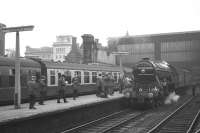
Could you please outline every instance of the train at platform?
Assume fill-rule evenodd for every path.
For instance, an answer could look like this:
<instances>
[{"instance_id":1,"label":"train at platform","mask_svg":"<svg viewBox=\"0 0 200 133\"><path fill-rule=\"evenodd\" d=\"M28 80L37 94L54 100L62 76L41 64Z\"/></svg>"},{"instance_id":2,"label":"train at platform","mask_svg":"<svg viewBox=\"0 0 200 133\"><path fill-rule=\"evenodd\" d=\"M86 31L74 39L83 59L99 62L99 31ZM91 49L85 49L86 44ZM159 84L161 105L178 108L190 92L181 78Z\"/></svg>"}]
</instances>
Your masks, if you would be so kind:
<instances>
[{"instance_id":1,"label":"train at platform","mask_svg":"<svg viewBox=\"0 0 200 133\"><path fill-rule=\"evenodd\" d=\"M136 63L133 68L132 73L133 78L134 76L134 82L130 88L126 88L124 92L125 96L129 99L129 104L131 104L130 106L137 104L144 104L154 106L152 107L163 105L166 98L169 94L174 92L175 93L183 92L183 89L190 86L191 81L191 77L192 77L190 73L185 73L182 69L178 69L173 66L165 61L157 60L151 60L148 58L143 58L143 59Z\"/></svg>"},{"instance_id":2,"label":"train at platform","mask_svg":"<svg viewBox=\"0 0 200 133\"><path fill-rule=\"evenodd\" d=\"M98 74L108 74L108 73L112 74L115 81L115 83L117 83L120 76L120 67L115 66L111 65L99 64L88 64L90 65L83 64L67 63L47 61L36 59L20 58L20 63L21 67L20 71L21 75L20 74L21 84L21 96L22 102L26 102L28 99L29 91L28 93L27 84L28 80L34 75L39 79L42 75L46 77L47 91L47 99L49 99L56 98L57 94L58 80L59 75L65 75L65 80L67 84L66 91L66 96L68 96L72 95L73 90L72 89L72 78L74 77L75 73L79 76L80 82L80 86L78 90L80 96L81 95L90 94L94 94L96 91L96 83ZM0 105L12 104L13 102L14 97L15 77L15 60L14 58L4 57L0 57Z\"/></svg>"}]
</instances>

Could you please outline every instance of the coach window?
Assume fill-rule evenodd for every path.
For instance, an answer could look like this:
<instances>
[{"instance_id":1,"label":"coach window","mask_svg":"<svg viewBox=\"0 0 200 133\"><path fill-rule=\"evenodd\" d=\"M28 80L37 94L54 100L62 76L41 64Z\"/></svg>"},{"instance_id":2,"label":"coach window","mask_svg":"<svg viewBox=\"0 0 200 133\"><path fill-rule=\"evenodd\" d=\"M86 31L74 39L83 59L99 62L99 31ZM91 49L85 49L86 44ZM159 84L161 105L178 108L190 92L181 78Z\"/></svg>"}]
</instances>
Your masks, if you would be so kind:
<instances>
[{"instance_id":1,"label":"coach window","mask_svg":"<svg viewBox=\"0 0 200 133\"><path fill-rule=\"evenodd\" d=\"M92 72L92 83L96 83L97 79L97 72Z\"/></svg>"},{"instance_id":2,"label":"coach window","mask_svg":"<svg viewBox=\"0 0 200 133\"><path fill-rule=\"evenodd\" d=\"M15 73L15 70L14 69L10 69L9 72L9 87L14 87L15 83L15 75L14 77Z\"/></svg>"},{"instance_id":3,"label":"coach window","mask_svg":"<svg viewBox=\"0 0 200 133\"><path fill-rule=\"evenodd\" d=\"M72 76L71 71L66 71L64 72L65 78L65 82L66 80L68 84L71 84L72 80Z\"/></svg>"},{"instance_id":4,"label":"coach window","mask_svg":"<svg viewBox=\"0 0 200 133\"><path fill-rule=\"evenodd\" d=\"M21 72L20 76L21 82L21 86L27 86L27 82L28 74L27 76L28 71L26 70L22 70L19 72Z\"/></svg>"},{"instance_id":5,"label":"coach window","mask_svg":"<svg viewBox=\"0 0 200 133\"><path fill-rule=\"evenodd\" d=\"M50 85L55 85L55 70L50 70Z\"/></svg>"},{"instance_id":6,"label":"coach window","mask_svg":"<svg viewBox=\"0 0 200 133\"><path fill-rule=\"evenodd\" d=\"M84 83L89 83L89 72L84 72Z\"/></svg>"}]
</instances>

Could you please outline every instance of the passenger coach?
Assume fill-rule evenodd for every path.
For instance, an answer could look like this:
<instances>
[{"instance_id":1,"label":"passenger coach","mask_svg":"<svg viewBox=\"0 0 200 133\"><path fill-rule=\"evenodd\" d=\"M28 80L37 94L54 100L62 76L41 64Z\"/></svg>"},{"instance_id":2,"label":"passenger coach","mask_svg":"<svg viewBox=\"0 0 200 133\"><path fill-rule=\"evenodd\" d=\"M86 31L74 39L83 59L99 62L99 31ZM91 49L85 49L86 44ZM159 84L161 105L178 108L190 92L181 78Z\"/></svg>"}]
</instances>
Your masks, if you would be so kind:
<instances>
[{"instance_id":1,"label":"passenger coach","mask_svg":"<svg viewBox=\"0 0 200 133\"><path fill-rule=\"evenodd\" d=\"M119 67L111 66L105 66L94 64L88 65L84 64L66 63L55 62L45 61L39 61L41 65L41 75L45 75L47 77L48 95L52 96L52 95L56 93L58 84L58 75L65 75L65 80L67 84L68 88L67 86L66 92L67 94L71 94L72 93L72 89L71 87L72 83L72 79L76 72L79 77L81 85L80 89L78 90L80 95L84 94L93 93L96 91L96 85L97 77L100 72L102 74L107 73L111 73L113 76L115 80L117 83L120 75L120 69Z\"/></svg>"},{"instance_id":2,"label":"passenger coach","mask_svg":"<svg viewBox=\"0 0 200 133\"><path fill-rule=\"evenodd\" d=\"M32 59L20 58L21 66L21 90L22 102L27 101L28 97L27 81L31 78L32 75L35 75L38 79L42 75L46 76L47 78L47 98L55 98L57 95L58 79L58 75L65 75L65 80L67 84L66 91L66 95L69 96L72 94L72 79L74 76L76 72L80 78L81 87L78 88L79 95L90 94L94 93L96 90L96 82L98 74L101 73L103 74L110 73L112 74L115 80L115 83L117 83L120 75L120 68L115 66L109 66L94 64L88 65L84 64L80 64L66 63L46 61L37 59ZM15 80L15 59L13 58L4 57L0 57L0 105L13 103L14 92Z\"/></svg>"}]
</instances>

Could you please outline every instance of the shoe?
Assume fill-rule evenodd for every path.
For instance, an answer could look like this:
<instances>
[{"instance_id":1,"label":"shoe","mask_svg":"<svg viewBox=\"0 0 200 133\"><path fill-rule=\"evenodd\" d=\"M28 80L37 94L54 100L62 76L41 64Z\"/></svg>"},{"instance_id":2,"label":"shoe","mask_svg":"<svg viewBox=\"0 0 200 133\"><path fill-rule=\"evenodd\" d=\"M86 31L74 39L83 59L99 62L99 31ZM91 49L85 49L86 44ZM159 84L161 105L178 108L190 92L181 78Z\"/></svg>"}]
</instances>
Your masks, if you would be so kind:
<instances>
[{"instance_id":1,"label":"shoe","mask_svg":"<svg viewBox=\"0 0 200 133\"><path fill-rule=\"evenodd\" d=\"M57 101L57 103L62 103L59 101Z\"/></svg>"},{"instance_id":2,"label":"shoe","mask_svg":"<svg viewBox=\"0 0 200 133\"><path fill-rule=\"evenodd\" d=\"M68 103L68 101L64 101L64 103Z\"/></svg>"}]
</instances>

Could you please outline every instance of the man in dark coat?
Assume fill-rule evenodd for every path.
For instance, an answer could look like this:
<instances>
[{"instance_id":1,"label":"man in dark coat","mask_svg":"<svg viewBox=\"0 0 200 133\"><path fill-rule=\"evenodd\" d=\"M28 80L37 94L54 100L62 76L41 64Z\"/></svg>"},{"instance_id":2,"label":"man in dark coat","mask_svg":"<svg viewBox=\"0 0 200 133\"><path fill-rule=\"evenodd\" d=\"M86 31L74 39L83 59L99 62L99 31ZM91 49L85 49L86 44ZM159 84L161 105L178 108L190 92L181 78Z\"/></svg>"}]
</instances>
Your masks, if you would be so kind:
<instances>
[{"instance_id":1,"label":"man in dark coat","mask_svg":"<svg viewBox=\"0 0 200 133\"><path fill-rule=\"evenodd\" d=\"M108 75L109 74L106 74L103 79L104 85L104 97L107 98L108 97L109 89L111 84L110 79Z\"/></svg>"},{"instance_id":2,"label":"man in dark coat","mask_svg":"<svg viewBox=\"0 0 200 133\"><path fill-rule=\"evenodd\" d=\"M44 105L44 101L46 96L46 77L45 76L41 76L40 80L39 81L40 95L39 103L40 105Z\"/></svg>"},{"instance_id":3,"label":"man in dark coat","mask_svg":"<svg viewBox=\"0 0 200 133\"><path fill-rule=\"evenodd\" d=\"M38 84L36 82L36 76L32 76L30 80L28 82L29 98L29 109L37 109L33 106L35 105L37 92Z\"/></svg>"},{"instance_id":4,"label":"man in dark coat","mask_svg":"<svg viewBox=\"0 0 200 133\"><path fill-rule=\"evenodd\" d=\"M77 73L75 73L75 75L73 79L72 80L73 96L73 100L76 100L76 98L78 95L78 89L80 84L80 80Z\"/></svg>"},{"instance_id":5,"label":"man in dark coat","mask_svg":"<svg viewBox=\"0 0 200 133\"><path fill-rule=\"evenodd\" d=\"M60 99L63 98L63 99L66 104L67 101L65 97L65 86L66 88L65 80L65 76L63 75L59 77L58 82L58 94L57 103L60 103Z\"/></svg>"},{"instance_id":6,"label":"man in dark coat","mask_svg":"<svg viewBox=\"0 0 200 133\"><path fill-rule=\"evenodd\" d=\"M97 90L96 95L97 97L101 97L101 95L104 89L104 83L102 79L102 75L100 73L98 76L96 86L97 84Z\"/></svg>"},{"instance_id":7,"label":"man in dark coat","mask_svg":"<svg viewBox=\"0 0 200 133\"><path fill-rule=\"evenodd\" d=\"M123 93L122 92L124 89L124 78L121 76L120 75L119 82L119 93Z\"/></svg>"}]
</instances>

